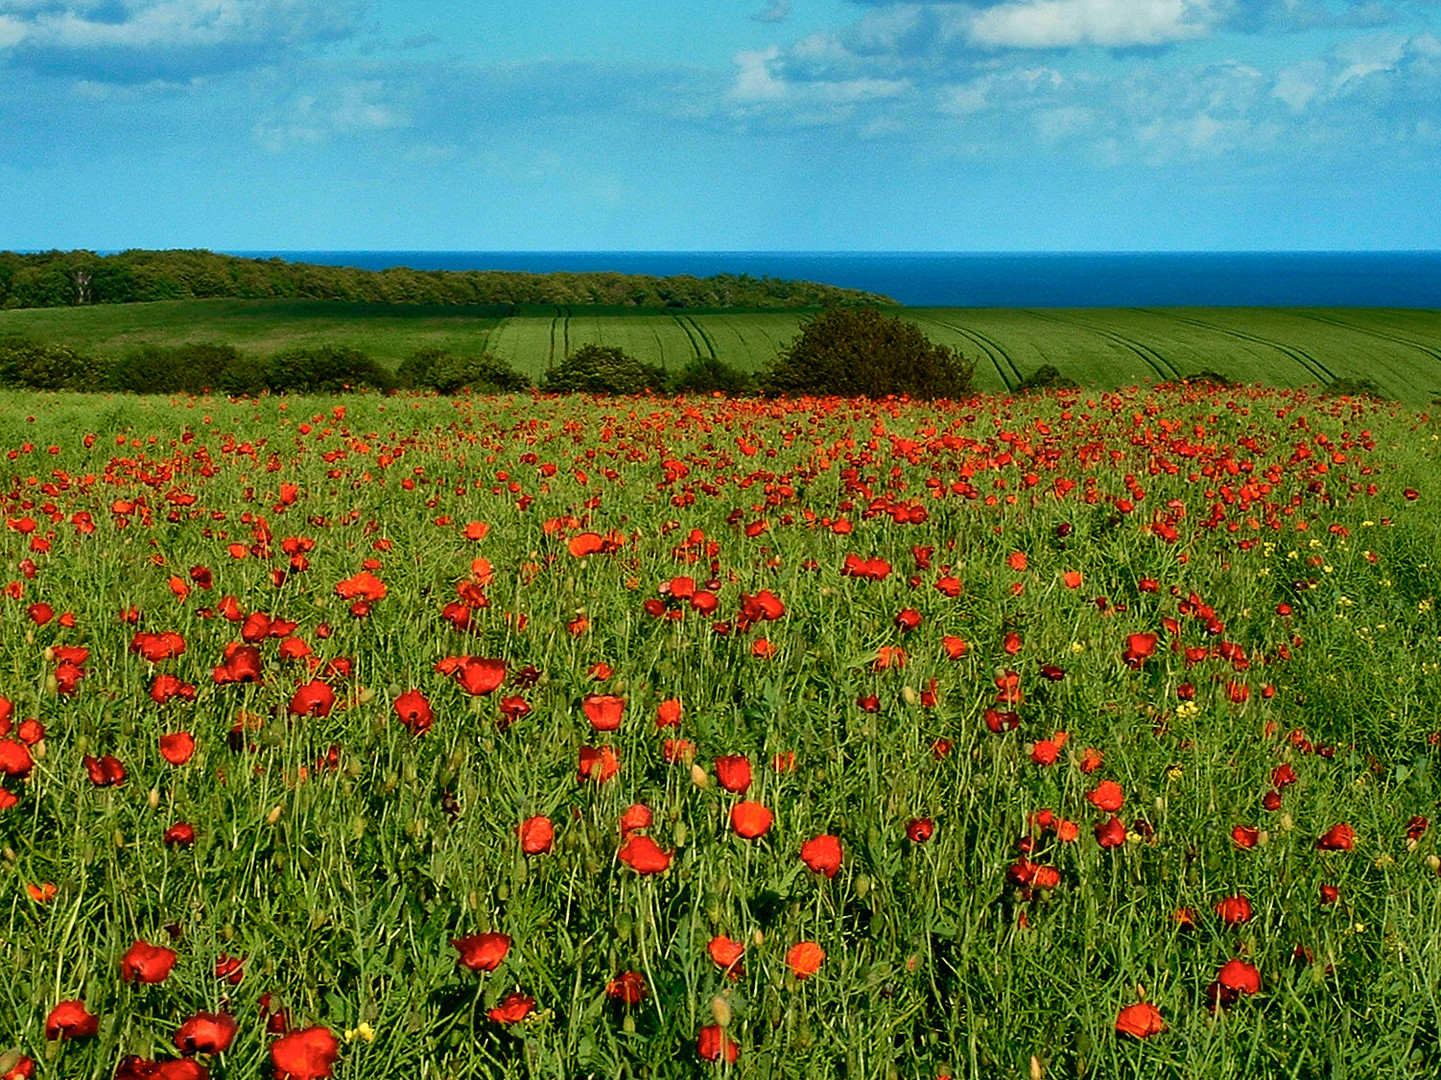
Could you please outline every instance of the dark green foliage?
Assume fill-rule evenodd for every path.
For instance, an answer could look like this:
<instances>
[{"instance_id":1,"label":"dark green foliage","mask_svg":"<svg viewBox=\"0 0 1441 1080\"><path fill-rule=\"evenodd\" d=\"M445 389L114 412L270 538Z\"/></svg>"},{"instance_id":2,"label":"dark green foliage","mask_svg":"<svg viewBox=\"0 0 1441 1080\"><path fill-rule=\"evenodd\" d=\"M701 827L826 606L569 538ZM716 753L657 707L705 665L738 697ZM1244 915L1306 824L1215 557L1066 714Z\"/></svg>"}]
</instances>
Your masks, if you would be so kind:
<instances>
[{"instance_id":1,"label":"dark green foliage","mask_svg":"<svg viewBox=\"0 0 1441 1080\"><path fill-rule=\"evenodd\" d=\"M926 399L963 397L970 394L974 364L949 347L932 343L917 326L872 307L835 307L826 309L802 324L800 336L783 347L776 361L761 377L761 387L767 394L800 394L878 397L903 394Z\"/></svg>"},{"instance_id":2,"label":"dark green foliage","mask_svg":"<svg viewBox=\"0 0 1441 1080\"><path fill-rule=\"evenodd\" d=\"M712 356L702 356L695 359L685 367L673 383L673 390L686 393L713 393L718 392L731 396L753 393L755 389L754 379L748 374Z\"/></svg>"},{"instance_id":3,"label":"dark green foliage","mask_svg":"<svg viewBox=\"0 0 1441 1080\"><path fill-rule=\"evenodd\" d=\"M582 346L565 358L560 366L547 373L542 382L541 390L558 393L636 394L664 388L665 374L662 369L644 364L617 348L590 343Z\"/></svg>"},{"instance_id":4,"label":"dark green foliage","mask_svg":"<svg viewBox=\"0 0 1441 1080\"><path fill-rule=\"evenodd\" d=\"M289 349L276 354L270 358L264 377L265 384L274 392L295 392L326 393L366 387L390 390L394 379L368 355L355 347L325 345Z\"/></svg>"},{"instance_id":5,"label":"dark green foliage","mask_svg":"<svg viewBox=\"0 0 1441 1080\"><path fill-rule=\"evenodd\" d=\"M421 349L400 364L395 374L399 385L415 389L432 390L442 394L453 394L469 389L481 392L501 392L522 391L530 388L529 380L502 361L488 354L476 356L461 356L437 349Z\"/></svg>"},{"instance_id":6,"label":"dark green foliage","mask_svg":"<svg viewBox=\"0 0 1441 1080\"><path fill-rule=\"evenodd\" d=\"M198 393L211 389L223 389L233 383L247 384L246 362L238 349L230 345L197 343L170 347L150 345L126 354L117 361L110 373L110 385L116 389L138 393Z\"/></svg>"},{"instance_id":7,"label":"dark green foliage","mask_svg":"<svg viewBox=\"0 0 1441 1080\"><path fill-rule=\"evenodd\" d=\"M1330 397L1341 397L1364 398L1380 401L1391 400L1391 396L1387 394L1370 378L1358 377L1349 377L1333 379L1322 387L1322 395Z\"/></svg>"},{"instance_id":8,"label":"dark green foliage","mask_svg":"<svg viewBox=\"0 0 1441 1080\"><path fill-rule=\"evenodd\" d=\"M1077 389L1079 385L1075 380L1063 374L1053 365L1047 364L1041 366L1018 385L1017 390L1022 393Z\"/></svg>"},{"instance_id":9,"label":"dark green foliage","mask_svg":"<svg viewBox=\"0 0 1441 1080\"><path fill-rule=\"evenodd\" d=\"M1226 388L1234 385L1233 381L1226 376L1218 372L1208 370L1194 373L1185 376L1183 381L1190 384L1205 384L1220 388Z\"/></svg>"},{"instance_id":10,"label":"dark green foliage","mask_svg":"<svg viewBox=\"0 0 1441 1080\"><path fill-rule=\"evenodd\" d=\"M40 390L60 390L65 389L92 390L102 385L106 376L106 362L64 345L38 342L23 338L0 339L0 384Z\"/></svg>"},{"instance_id":11,"label":"dark green foliage","mask_svg":"<svg viewBox=\"0 0 1441 1080\"><path fill-rule=\"evenodd\" d=\"M0 307L13 308L211 298L302 298L369 303L465 305L603 305L658 308L803 307L843 301L882 301L886 298L827 285L739 275L657 277L609 272L536 274L496 271L420 271L402 267L380 271L228 256L203 250L131 251L102 256L86 251L27 254L0 251Z\"/></svg>"}]
</instances>

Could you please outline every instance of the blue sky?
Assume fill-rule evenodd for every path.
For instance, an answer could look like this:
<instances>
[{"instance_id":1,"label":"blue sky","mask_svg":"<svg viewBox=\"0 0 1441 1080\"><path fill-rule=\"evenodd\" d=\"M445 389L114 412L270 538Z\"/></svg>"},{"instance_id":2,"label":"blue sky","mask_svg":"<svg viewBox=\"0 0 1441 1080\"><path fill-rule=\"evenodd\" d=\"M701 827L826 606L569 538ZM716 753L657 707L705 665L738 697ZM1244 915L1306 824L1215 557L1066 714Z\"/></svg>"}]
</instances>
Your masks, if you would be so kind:
<instances>
[{"instance_id":1,"label":"blue sky","mask_svg":"<svg viewBox=\"0 0 1441 1080\"><path fill-rule=\"evenodd\" d=\"M110 248L535 250L648 249L1121 250L1439 248L1441 233L1441 0L979 0L931 3L866 0L0 0L0 248Z\"/></svg>"}]
</instances>

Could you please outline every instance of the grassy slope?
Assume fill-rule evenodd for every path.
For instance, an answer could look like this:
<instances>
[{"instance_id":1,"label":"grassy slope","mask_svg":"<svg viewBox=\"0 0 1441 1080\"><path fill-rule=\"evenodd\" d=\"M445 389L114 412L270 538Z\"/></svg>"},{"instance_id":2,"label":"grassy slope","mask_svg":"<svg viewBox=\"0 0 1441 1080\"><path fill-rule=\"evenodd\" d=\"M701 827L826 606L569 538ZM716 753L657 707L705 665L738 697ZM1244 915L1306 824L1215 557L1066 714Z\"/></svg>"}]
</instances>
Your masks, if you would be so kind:
<instances>
[{"instance_id":1,"label":"grassy slope","mask_svg":"<svg viewBox=\"0 0 1441 1080\"><path fill-rule=\"evenodd\" d=\"M1369 378L1408 404L1424 404L1441 392L1441 312L1416 310L1220 308L1037 310L960 308L901 309L934 339L951 344L977 360L977 386L988 391L1009 388L1046 363L1086 385L1111 386L1213 371L1239 381L1295 386L1324 383L1338 377ZM759 370L792 335L807 312L638 312L627 309L534 307L507 318L504 309L224 300L0 312L0 334L23 333L114 356L138 344L221 340L261 354L291 345L325 341L358 344L384 363L396 364L420 346L493 353L533 377L587 341L618 346L649 363L677 369L697 355L712 355L743 369Z\"/></svg>"}]
</instances>

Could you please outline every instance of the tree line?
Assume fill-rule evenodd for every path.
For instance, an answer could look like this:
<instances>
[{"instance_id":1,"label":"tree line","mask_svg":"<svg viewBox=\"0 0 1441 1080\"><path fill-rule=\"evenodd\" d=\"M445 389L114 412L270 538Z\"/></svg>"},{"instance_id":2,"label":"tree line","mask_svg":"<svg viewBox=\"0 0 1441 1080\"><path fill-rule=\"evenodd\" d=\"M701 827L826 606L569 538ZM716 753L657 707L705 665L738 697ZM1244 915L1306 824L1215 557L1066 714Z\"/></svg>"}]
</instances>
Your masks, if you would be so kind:
<instances>
[{"instance_id":1,"label":"tree line","mask_svg":"<svg viewBox=\"0 0 1441 1080\"><path fill-rule=\"evenodd\" d=\"M140 393L223 393L235 396L290 392L331 393L366 388L384 391L405 388L446 394L511 392L531 389L531 380L494 356L459 354L437 349L418 350L392 371L355 346L317 345L294 347L263 357L248 356L232 345L205 343L140 347L111 360L92 356L63 344L13 337L0 339L0 385L37 390L103 390ZM741 371L712 356L697 357L677 372L646 364L618 348L591 343L582 345L542 377L539 390L558 393L636 394L655 392L882 397L893 393L922 398L957 398L970 394L974 364L949 347L932 343L917 326L872 307L838 306L822 310L802 323L797 337L781 348L773 362L758 374Z\"/></svg>"},{"instance_id":2,"label":"tree line","mask_svg":"<svg viewBox=\"0 0 1441 1080\"><path fill-rule=\"evenodd\" d=\"M35 253L0 252L0 308L30 308L214 298L286 298L371 303L494 306L541 304L627 306L653 308L769 308L818 307L839 303L888 302L884 297L822 284L747 275L720 275L703 278L687 275L662 277L612 272L558 272L543 274L501 271L425 271L399 267L381 271L225 255L203 250L135 250L103 255L84 250Z\"/></svg>"}]
</instances>

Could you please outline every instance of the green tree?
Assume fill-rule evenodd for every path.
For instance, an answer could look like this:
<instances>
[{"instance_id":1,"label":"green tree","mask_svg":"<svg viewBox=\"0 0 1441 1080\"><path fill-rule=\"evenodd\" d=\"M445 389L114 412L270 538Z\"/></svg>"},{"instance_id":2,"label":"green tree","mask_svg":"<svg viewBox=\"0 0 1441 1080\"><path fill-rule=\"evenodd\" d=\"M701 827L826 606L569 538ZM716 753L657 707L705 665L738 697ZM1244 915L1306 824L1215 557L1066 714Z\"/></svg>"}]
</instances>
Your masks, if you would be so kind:
<instances>
[{"instance_id":1,"label":"green tree","mask_svg":"<svg viewBox=\"0 0 1441 1080\"><path fill-rule=\"evenodd\" d=\"M439 349L421 349L400 364L395 374L401 386L435 391L442 394L454 394L468 388L485 392L523 391L530 388L530 381L501 360L488 354L476 356L458 356Z\"/></svg>"},{"instance_id":2,"label":"green tree","mask_svg":"<svg viewBox=\"0 0 1441 1080\"><path fill-rule=\"evenodd\" d=\"M800 335L782 348L775 362L761 376L761 387L767 394L806 394L877 397L903 394L926 399L963 397L971 392L974 364L949 347L931 342L916 325L886 314L873 307L831 307L802 323Z\"/></svg>"},{"instance_id":3,"label":"green tree","mask_svg":"<svg viewBox=\"0 0 1441 1080\"><path fill-rule=\"evenodd\" d=\"M23 338L0 339L0 384L43 390L92 390L104 383L108 376L108 364L98 358L80 353L69 346L35 341Z\"/></svg>"},{"instance_id":4,"label":"green tree","mask_svg":"<svg viewBox=\"0 0 1441 1080\"><path fill-rule=\"evenodd\" d=\"M665 374L662 369L644 364L616 347L590 343L582 346L565 358L561 365L545 375L541 385L544 391L561 393L636 394L664 388Z\"/></svg>"},{"instance_id":5,"label":"green tree","mask_svg":"<svg viewBox=\"0 0 1441 1080\"><path fill-rule=\"evenodd\" d=\"M265 381L272 391L283 392L333 393L363 387L390 389L394 381L368 354L356 348L336 345L293 347L272 356L266 368Z\"/></svg>"}]
</instances>

